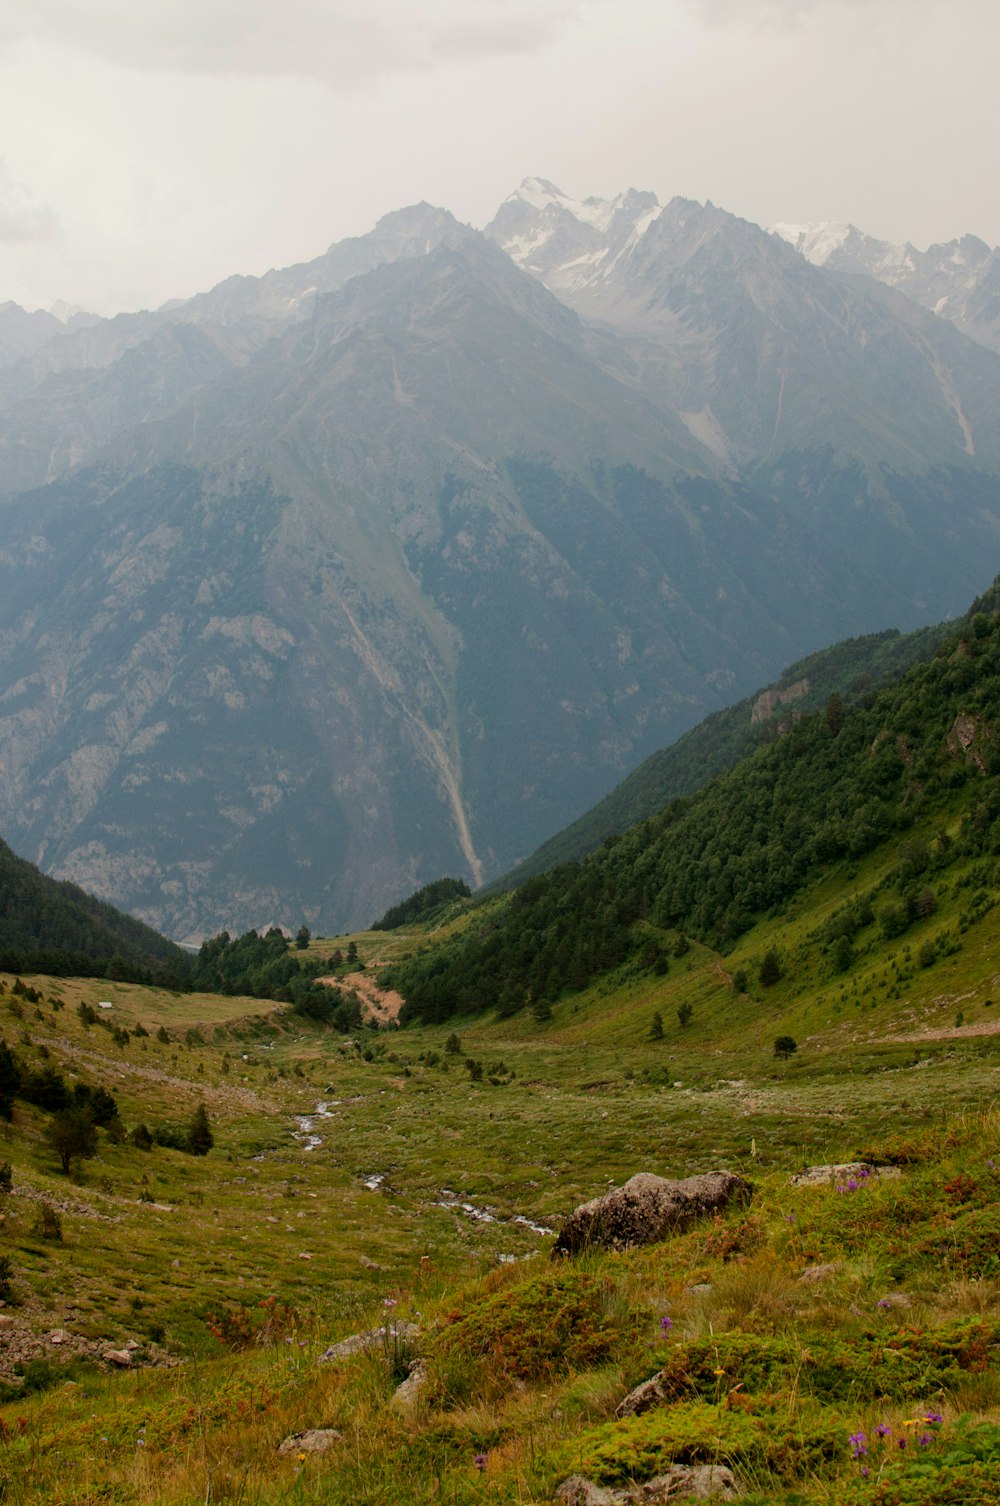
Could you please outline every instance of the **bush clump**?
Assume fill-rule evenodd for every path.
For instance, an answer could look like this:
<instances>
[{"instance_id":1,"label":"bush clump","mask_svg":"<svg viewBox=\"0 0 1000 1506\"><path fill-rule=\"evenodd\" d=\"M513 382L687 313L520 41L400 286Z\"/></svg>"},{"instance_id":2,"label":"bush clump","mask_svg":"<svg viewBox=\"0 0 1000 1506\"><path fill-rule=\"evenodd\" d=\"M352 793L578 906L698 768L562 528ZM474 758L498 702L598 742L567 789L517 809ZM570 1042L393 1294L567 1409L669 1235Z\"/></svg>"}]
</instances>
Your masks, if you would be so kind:
<instances>
[{"instance_id":1,"label":"bush clump","mask_svg":"<svg viewBox=\"0 0 1000 1506\"><path fill-rule=\"evenodd\" d=\"M452 1313L434 1342L434 1352L439 1358L465 1360L486 1368L494 1379L535 1381L576 1368L597 1365L610 1358L623 1340L638 1333L638 1321L622 1309L612 1281L586 1272L560 1271L469 1300L462 1310Z\"/></svg>"}]
</instances>

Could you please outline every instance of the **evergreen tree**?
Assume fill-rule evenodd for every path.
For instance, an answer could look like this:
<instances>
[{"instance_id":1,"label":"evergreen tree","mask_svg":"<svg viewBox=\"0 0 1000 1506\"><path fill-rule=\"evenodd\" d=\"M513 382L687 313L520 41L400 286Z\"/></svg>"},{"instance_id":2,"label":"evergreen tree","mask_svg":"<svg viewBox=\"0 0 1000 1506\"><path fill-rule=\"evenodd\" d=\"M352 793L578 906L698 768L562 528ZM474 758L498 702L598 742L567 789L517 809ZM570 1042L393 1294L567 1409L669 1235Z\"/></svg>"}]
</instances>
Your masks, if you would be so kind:
<instances>
[{"instance_id":1,"label":"evergreen tree","mask_svg":"<svg viewBox=\"0 0 1000 1506\"><path fill-rule=\"evenodd\" d=\"M206 1155L214 1143L214 1137L211 1130L207 1111L204 1103L200 1103L195 1111L189 1126L187 1136L187 1149L191 1155Z\"/></svg>"},{"instance_id":2,"label":"evergreen tree","mask_svg":"<svg viewBox=\"0 0 1000 1506\"><path fill-rule=\"evenodd\" d=\"M95 1153L97 1142L96 1130L92 1118L86 1110L76 1107L70 1107L55 1113L49 1124L46 1134L47 1142L57 1155L63 1172L68 1176L73 1160L91 1156Z\"/></svg>"}]
</instances>

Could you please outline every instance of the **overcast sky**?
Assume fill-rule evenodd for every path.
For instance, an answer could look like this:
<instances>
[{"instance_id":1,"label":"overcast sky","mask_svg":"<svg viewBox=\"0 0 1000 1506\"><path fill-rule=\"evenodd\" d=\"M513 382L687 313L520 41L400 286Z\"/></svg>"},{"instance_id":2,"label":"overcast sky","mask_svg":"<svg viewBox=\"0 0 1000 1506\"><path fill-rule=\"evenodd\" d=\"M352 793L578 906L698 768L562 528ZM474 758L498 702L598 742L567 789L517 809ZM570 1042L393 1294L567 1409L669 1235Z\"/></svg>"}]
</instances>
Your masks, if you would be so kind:
<instances>
[{"instance_id":1,"label":"overcast sky","mask_svg":"<svg viewBox=\"0 0 1000 1506\"><path fill-rule=\"evenodd\" d=\"M320 254L332 241L367 231L381 214L424 198L464 219L481 226L523 177L538 173L574 196L611 195L629 186L712 201L760 223L826 218L852 221L877 236L924 245L969 231L1000 242L997 148L1000 143L1000 9L994 0L0 0L0 295L34 308L61 298L105 314L203 290L233 272L255 273Z\"/></svg>"}]
</instances>

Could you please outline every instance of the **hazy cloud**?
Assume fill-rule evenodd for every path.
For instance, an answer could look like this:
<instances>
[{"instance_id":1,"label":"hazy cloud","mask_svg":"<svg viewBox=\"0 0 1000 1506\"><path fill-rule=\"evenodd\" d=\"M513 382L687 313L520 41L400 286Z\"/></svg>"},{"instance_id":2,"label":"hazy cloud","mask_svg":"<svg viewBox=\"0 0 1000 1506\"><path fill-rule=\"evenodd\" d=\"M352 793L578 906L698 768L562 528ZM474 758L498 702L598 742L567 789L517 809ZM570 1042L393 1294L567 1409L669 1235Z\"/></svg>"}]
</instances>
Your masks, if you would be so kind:
<instances>
[{"instance_id":1,"label":"hazy cloud","mask_svg":"<svg viewBox=\"0 0 1000 1506\"><path fill-rule=\"evenodd\" d=\"M50 239L57 227L57 219L50 207L38 200L28 187L12 176L5 160L0 157L0 242L11 244L36 242Z\"/></svg>"},{"instance_id":2,"label":"hazy cloud","mask_svg":"<svg viewBox=\"0 0 1000 1506\"><path fill-rule=\"evenodd\" d=\"M0 0L0 45L28 41L72 47L124 68L216 76L300 76L343 87L366 83L389 71L425 71L443 62L532 53L556 37L583 5L585 0L374 0L230 0L143 0L89 0L85 7L77 0Z\"/></svg>"},{"instance_id":3,"label":"hazy cloud","mask_svg":"<svg viewBox=\"0 0 1000 1506\"><path fill-rule=\"evenodd\" d=\"M792 31L817 17L853 14L879 21L898 19L904 23L914 23L946 8L957 19L963 15L995 16L995 0L683 0L689 11L699 21L710 26L734 26L761 31Z\"/></svg>"}]
</instances>

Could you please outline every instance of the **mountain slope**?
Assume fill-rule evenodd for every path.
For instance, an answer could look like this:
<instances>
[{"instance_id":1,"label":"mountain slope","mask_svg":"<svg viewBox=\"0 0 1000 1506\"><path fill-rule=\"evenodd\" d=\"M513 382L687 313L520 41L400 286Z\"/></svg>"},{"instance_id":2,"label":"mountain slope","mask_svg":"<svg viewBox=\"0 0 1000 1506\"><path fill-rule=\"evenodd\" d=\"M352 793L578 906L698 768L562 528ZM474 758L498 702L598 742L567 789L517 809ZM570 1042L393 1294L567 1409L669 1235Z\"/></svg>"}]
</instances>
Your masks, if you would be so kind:
<instances>
[{"instance_id":1,"label":"mountain slope","mask_svg":"<svg viewBox=\"0 0 1000 1506\"><path fill-rule=\"evenodd\" d=\"M119 977L171 976L176 980L186 977L190 961L182 950L145 925L69 883L54 881L15 854L0 840L0 965L8 970L27 971L103 973L110 963Z\"/></svg>"},{"instance_id":2,"label":"mountain slope","mask_svg":"<svg viewBox=\"0 0 1000 1506\"><path fill-rule=\"evenodd\" d=\"M475 881L529 847L539 822L558 827L628 764L732 691L759 681L824 610L832 621L863 612L867 582L846 564L817 582L808 534L790 535L774 506L713 477L689 435L592 361L580 322L477 236L464 251L442 250L361 277L256 357L107 453L106 462L6 508L5 801L21 849L184 935L275 918L327 925L372 914L401 887L455 868ZM775 609L766 602L766 579L793 561L801 580Z\"/></svg>"},{"instance_id":3,"label":"mountain slope","mask_svg":"<svg viewBox=\"0 0 1000 1506\"><path fill-rule=\"evenodd\" d=\"M955 325L963 332L994 351L1000 350L1000 252L971 234L943 244L933 244L923 253L909 243L896 245L873 238L852 225L818 221L809 225L776 224L770 228L815 265L831 270L866 275L896 289Z\"/></svg>"},{"instance_id":4,"label":"mountain slope","mask_svg":"<svg viewBox=\"0 0 1000 1506\"><path fill-rule=\"evenodd\" d=\"M225 285L183 307L71 332L8 371L0 404L0 455L12 488L0 506L0 734L0 821L17 850L183 938L277 921L337 932L447 871L473 884L505 870L600 797L653 750L829 639L943 618L982 587L1000 527L1000 361L897 293L812 267L782 242L711 207L674 201L630 243L649 207L630 196L588 229L629 243L592 289L601 320L581 317L489 240L425 205L401 213L317 264Z\"/></svg>"},{"instance_id":5,"label":"mountain slope","mask_svg":"<svg viewBox=\"0 0 1000 1506\"><path fill-rule=\"evenodd\" d=\"M406 997L406 1017L439 1020L451 1014L494 1007L507 1014L530 1002L546 1005L564 991L576 991L630 958L655 969L677 932L726 951L764 916L787 910L839 864L850 865L891 842L895 863L878 889L882 902L877 916L870 895L850 897L841 929L816 938L821 948L846 936L849 958L851 938L879 922L886 937L903 934L917 916L933 914L936 902L924 874L993 852L1000 813L995 706L1000 673L1000 581L951 639L864 706L832 703L694 794L676 801L586 858L535 877L487 910L479 923L438 950L394 968L389 982ZM988 862L979 878L988 885L993 869Z\"/></svg>"},{"instance_id":6,"label":"mountain slope","mask_svg":"<svg viewBox=\"0 0 1000 1506\"><path fill-rule=\"evenodd\" d=\"M892 630L839 644L790 665L774 684L706 718L669 747L657 751L596 806L547 841L513 870L488 887L492 890L511 887L560 864L583 859L606 839L653 815L678 796L690 794L749 755L757 747L784 733L799 718L822 709L833 694L849 701L871 694L876 687L899 677L909 666L926 658L943 639L959 630L959 624L946 623L902 635Z\"/></svg>"}]
</instances>

